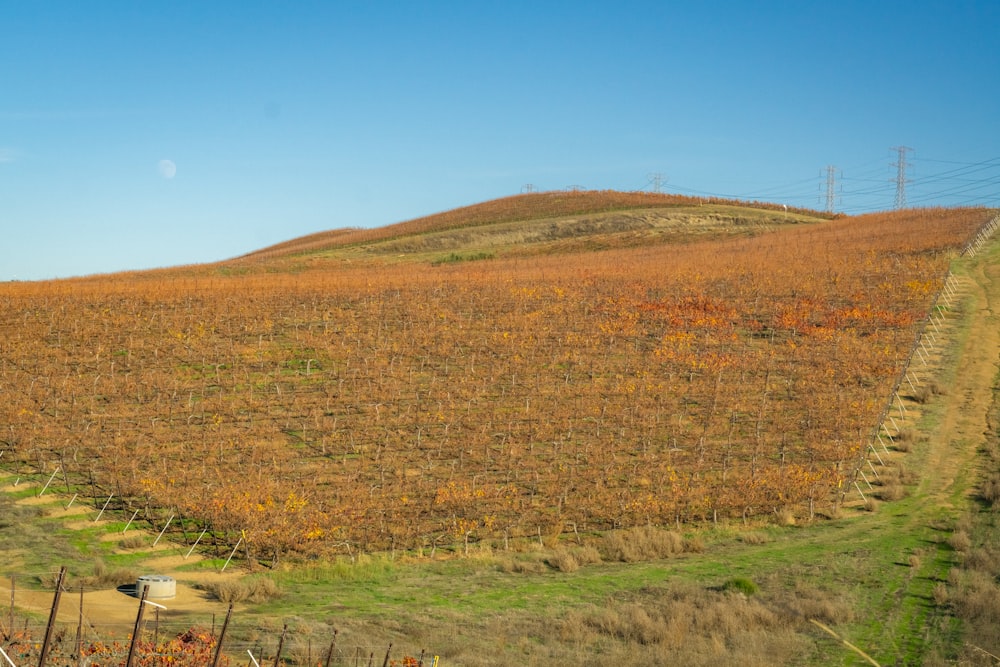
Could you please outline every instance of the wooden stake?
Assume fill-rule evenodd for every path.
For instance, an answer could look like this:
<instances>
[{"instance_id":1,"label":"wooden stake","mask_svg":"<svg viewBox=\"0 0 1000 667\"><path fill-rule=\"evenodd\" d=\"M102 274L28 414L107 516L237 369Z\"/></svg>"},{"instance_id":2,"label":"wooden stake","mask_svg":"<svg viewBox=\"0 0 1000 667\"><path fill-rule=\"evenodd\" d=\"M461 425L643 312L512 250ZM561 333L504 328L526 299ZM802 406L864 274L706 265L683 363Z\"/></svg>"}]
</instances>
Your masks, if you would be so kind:
<instances>
[{"instance_id":1,"label":"wooden stake","mask_svg":"<svg viewBox=\"0 0 1000 667\"><path fill-rule=\"evenodd\" d=\"M64 580L66 572L66 566L61 566L56 586L53 602L47 627L39 658L39 667L44 667L48 654L53 632Z\"/></svg>"},{"instance_id":2,"label":"wooden stake","mask_svg":"<svg viewBox=\"0 0 1000 667\"><path fill-rule=\"evenodd\" d=\"M80 586L80 600L79 619L76 640L76 646L75 651L77 658L78 667L82 666L83 659L82 652L82 630L83 618L84 596L84 592L83 583Z\"/></svg>"},{"instance_id":3,"label":"wooden stake","mask_svg":"<svg viewBox=\"0 0 1000 667\"><path fill-rule=\"evenodd\" d=\"M211 667L218 667L218 666L222 653L223 644L233 609L233 604L231 601L227 613L217 644L215 656Z\"/></svg>"},{"instance_id":4,"label":"wooden stake","mask_svg":"<svg viewBox=\"0 0 1000 667\"><path fill-rule=\"evenodd\" d=\"M9 624L8 631L13 634L14 622L15 587L15 575L12 574L10 578L11 582L10 587L10 601Z\"/></svg>"},{"instance_id":5,"label":"wooden stake","mask_svg":"<svg viewBox=\"0 0 1000 667\"><path fill-rule=\"evenodd\" d=\"M142 592L132 637L126 663L126 667L133 667L134 663L135 651L141 632L141 628L142 620L146 604L146 599L150 586L144 586Z\"/></svg>"},{"instance_id":6,"label":"wooden stake","mask_svg":"<svg viewBox=\"0 0 1000 667\"><path fill-rule=\"evenodd\" d=\"M285 638L287 631L287 624L285 624L281 635L279 641L273 665L273 667L279 667L281 654Z\"/></svg>"},{"instance_id":7,"label":"wooden stake","mask_svg":"<svg viewBox=\"0 0 1000 667\"><path fill-rule=\"evenodd\" d=\"M325 663L325 667L330 667L331 660L335 650L336 641L338 632L337 629L334 629L333 636L327 655Z\"/></svg>"}]
</instances>

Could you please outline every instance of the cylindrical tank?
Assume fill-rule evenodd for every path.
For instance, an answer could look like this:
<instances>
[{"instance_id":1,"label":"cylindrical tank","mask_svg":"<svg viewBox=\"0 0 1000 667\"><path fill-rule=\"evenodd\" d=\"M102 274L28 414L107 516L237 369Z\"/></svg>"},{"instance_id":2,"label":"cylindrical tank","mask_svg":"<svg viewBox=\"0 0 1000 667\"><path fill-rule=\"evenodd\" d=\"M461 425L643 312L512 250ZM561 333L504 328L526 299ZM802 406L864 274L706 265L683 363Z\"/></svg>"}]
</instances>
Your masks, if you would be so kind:
<instances>
[{"instance_id":1,"label":"cylindrical tank","mask_svg":"<svg viewBox=\"0 0 1000 667\"><path fill-rule=\"evenodd\" d=\"M146 593L146 599L154 599L173 598L176 594L176 583L173 577L162 575L144 575L138 577L135 588L135 596L141 599L144 589L148 589Z\"/></svg>"}]
</instances>

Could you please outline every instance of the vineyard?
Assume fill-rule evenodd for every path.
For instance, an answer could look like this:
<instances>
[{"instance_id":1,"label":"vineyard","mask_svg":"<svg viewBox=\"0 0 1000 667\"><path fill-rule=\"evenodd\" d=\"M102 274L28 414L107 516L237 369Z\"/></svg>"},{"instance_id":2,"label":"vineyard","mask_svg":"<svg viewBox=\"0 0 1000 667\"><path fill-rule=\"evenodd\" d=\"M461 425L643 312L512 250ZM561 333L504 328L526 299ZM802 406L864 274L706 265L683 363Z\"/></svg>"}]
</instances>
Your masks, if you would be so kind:
<instances>
[{"instance_id":1,"label":"vineyard","mask_svg":"<svg viewBox=\"0 0 1000 667\"><path fill-rule=\"evenodd\" d=\"M0 285L0 464L99 505L114 498L117 509L161 528L193 535L204 529L242 543L249 559L274 561L288 551L324 553L439 547L623 527L729 520L781 513L805 519L834 509L852 482L955 254L991 216L986 210L934 208L785 226L752 236L455 262L315 262L303 271L232 270L266 261L269 253L223 265L156 272L140 280L111 276L48 283ZM289 248L314 252L327 237ZM333 235L338 243L358 240L345 232Z\"/></svg>"}]
</instances>

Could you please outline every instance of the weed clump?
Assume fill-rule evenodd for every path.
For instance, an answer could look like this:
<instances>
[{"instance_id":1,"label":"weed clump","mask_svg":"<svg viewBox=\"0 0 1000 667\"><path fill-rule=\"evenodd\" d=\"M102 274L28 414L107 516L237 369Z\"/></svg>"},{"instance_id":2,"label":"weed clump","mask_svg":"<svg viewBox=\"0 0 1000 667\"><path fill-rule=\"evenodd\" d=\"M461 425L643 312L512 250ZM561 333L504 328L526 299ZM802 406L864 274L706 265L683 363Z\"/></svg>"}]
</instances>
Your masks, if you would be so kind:
<instances>
[{"instance_id":1,"label":"weed clump","mask_svg":"<svg viewBox=\"0 0 1000 667\"><path fill-rule=\"evenodd\" d=\"M147 542L146 537L141 534L136 534L119 540L118 545L119 548L125 550L130 550L139 549L145 546Z\"/></svg>"},{"instance_id":2,"label":"weed clump","mask_svg":"<svg viewBox=\"0 0 1000 667\"><path fill-rule=\"evenodd\" d=\"M546 560L547 564L551 567L561 572L568 573L577 571L580 567L580 563L571 552L563 549L559 549Z\"/></svg>"},{"instance_id":3,"label":"weed clump","mask_svg":"<svg viewBox=\"0 0 1000 667\"><path fill-rule=\"evenodd\" d=\"M225 603L232 603L247 602L257 604L281 597L281 591L277 583L268 576L254 576L237 579L214 582L203 585L203 589L219 601Z\"/></svg>"},{"instance_id":4,"label":"weed clump","mask_svg":"<svg viewBox=\"0 0 1000 667\"><path fill-rule=\"evenodd\" d=\"M769 543L771 540L770 536L763 532L755 531L751 531L749 532L745 532L740 535L740 541L749 545L757 545Z\"/></svg>"},{"instance_id":5,"label":"weed clump","mask_svg":"<svg viewBox=\"0 0 1000 667\"><path fill-rule=\"evenodd\" d=\"M600 554L606 561L635 562L665 558L686 551L686 543L682 535L676 532L651 526L644 526L623 530L613 531L604 535L599 547Z\"/></svg>"},{"instance_id":6,"label":"weed clump","mask_svg":"<svg viewBox=\"0 0 1000 667\"><path fill-rule=\"evenodd\" d=\"M906 490L902 483L894 481L886 481L876 492L879 499L885 501L894 501L902 499L906 496Z\"/></svg>"},{"instance_id":7,"label":"weed clump","mask_svg":"<svg viewBox=\"0 0 1000 667\"><path fill-rule=\"evenodd\" d=\"M967 552L971 546L971 539L965 530L960 529L951 534L947 540L947 544L954 550L958 552Z\"/></svg>"}]
</instances>

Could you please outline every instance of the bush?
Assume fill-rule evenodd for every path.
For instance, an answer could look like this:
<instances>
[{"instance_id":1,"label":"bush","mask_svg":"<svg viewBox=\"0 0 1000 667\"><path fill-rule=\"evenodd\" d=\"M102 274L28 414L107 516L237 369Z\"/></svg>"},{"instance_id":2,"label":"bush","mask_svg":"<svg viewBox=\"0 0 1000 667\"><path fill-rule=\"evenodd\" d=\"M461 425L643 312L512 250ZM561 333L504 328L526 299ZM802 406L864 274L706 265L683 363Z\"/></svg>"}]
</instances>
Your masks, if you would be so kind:
<instances>
[{"instance_id":1,"label":"bush","mask_svg":"<svg viewBox=\"0 0 1000 667\"><path fill-rule=\"evenodd\" d=\"M119 548L126 550L138 549L144 547L147 541L145 536L140 533L121 539L118 543Z\"/></svg>"},{"instance_id":2,"label":"bush","mask_svg":"<svg viewBox=\"0 0 1000 667\"><path fill-rule=\"evenodd\" d=\"M755 595L759 590L757 585L750 579L742 577L735 577L725 582L722 587L723 591L735 592L750 596Z\"/></svg>"},{"instance_id":3,"label":"bush","mask_svg":"<svg viewBox=\"0 0 1000 667\"><path fill-rule=\"evenodd\" d=\"M879 499L885 501L894 501L902 499L906 496L906 489L900 482L888 481L875 492Z\"/></svg>"},{"instance_id":4,"label":"bush","mask_svg":"<svg viewBox=\"0 0 1000 667\"><path fill-rule=\"evenodd\" d=\"M983 500L994 506L1000 501L1000 474L995 472L990 474L988 478L984 481L981 494Z\"/></svg>"},{"instance_id":5,"label":"bush","mask_svg":"<svg viewBox=\"0 0 1000 667\"><path fill-rule=\"evenodd\" d=\"M961 552L968 551L971 546L971 540L968 534L964 530L958 529L947 539L947 544L956 551Z\"/></svg>"},{"instance_id":6,"label":"bush","mask_svg":"<svg viewBox=\"0 0 1000 667\"><path fill-rule=\"evenodd\" d=\"M546 561L549 566L562 572L568 573L577 571L580 565L576 558L568 551L560 549L550 556Z\"/></svg>"},{"instance_id":7,"label":"bush","mask_svg":"<svg viewBox=\"0 0 1000 667\"><path fill-rule=\"evenodd\" d=\"M794 513L791 508L785 507L775 510L775 520L778 525L783 526L794 526L796 523L796 518Z\"/></svg>"},{"instance_id":8,"label":"bush","mask_svg":"<svg viewBox=\"0 0 1000 667\"><path fill-rule=\"evenodd\" d=\"M602 560L600 552L594 546L583 546L572 551L572 553L581 566L585 565L601 563Z\"/></svg>"},{"instance_id":9,"label":"bush","mask_svg":"<svg viewBox=\"0 0 1000 667\"><path fill-rule=\"evenodd\" d=\"M247 602L256 604L263 603L281 596L280 588L274 580L262 575L209 583L201 587L222 603L232 603Z\"/></svg>"}]
</instances>

